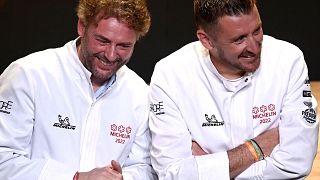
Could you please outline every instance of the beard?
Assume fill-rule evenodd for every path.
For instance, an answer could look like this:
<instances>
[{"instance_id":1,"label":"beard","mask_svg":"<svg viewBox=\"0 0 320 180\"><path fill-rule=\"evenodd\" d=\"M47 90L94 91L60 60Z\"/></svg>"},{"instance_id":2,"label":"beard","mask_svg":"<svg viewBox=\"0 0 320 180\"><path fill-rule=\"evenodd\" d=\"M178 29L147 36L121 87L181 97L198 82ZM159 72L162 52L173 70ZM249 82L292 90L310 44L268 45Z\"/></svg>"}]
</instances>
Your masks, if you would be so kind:
<instances>
[{"instance_id":1,"label":"beard","mask_svg":"<svg viewBox=\"0 0 320 180\"><path fill-rule=\"evenodd\" d=\"M104 52L99 51L99 52L94 53L88 46L88 40L86 36L81 39L81 44L79 52L79 56L80 60L86 69L90 72L91 72L91 81L94 83L102 85L102 84L106 82L124 65L128 63L131 56L131 54L129 54L126 58L118 57L114 60L110 61L107 57L106 58Z\"/></svg>"},{"instance_id":2,"label":"beard","mask_svg":"<svg viewBox=\"0 0 320 180\"><path fill-rule=\"evenodd\" d=\"M225 67L230 67L228 68L236 72L241 72L244 74L248 72L254 72L259 68L261 60L261 52L257 53L259 54L255 54L248 52L244 52L242 53L238 56L231 57L227 57L225 51L221 49L219 49L218 52L218 56L221 62L220 63L224 64ZM248 57L247 56L253 57L253 59L249 60L244 58L244 57Z\"/></svg>"},{"instance_id":3,"label":"beard","mask_svg":"<svg viewBox=\"0 0 320 180\"><path fill-rule=\"evenodd\" d=\"M92 73L91 75L91 79L96 81L97 82L103 83L107 81L124 65L128 63L130 58L125 59L119 58L111 62L106 58L98 54L90 56L89 56L85 59L84 64L85 67ZM109 67L106 68L102 67L105 65Z\"/></svg>"}]
</instances>

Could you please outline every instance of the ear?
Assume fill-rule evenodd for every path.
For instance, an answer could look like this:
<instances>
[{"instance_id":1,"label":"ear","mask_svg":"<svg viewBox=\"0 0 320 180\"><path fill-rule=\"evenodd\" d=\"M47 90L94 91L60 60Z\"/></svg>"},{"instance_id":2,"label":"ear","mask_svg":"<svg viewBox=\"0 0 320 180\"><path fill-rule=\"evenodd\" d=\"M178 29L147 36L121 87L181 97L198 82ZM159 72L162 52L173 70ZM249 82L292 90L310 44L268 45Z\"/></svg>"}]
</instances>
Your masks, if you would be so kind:
<instances>
[{"instance_id":1,"label":"ear","mask_svg":"<svg viewBox=\"0 0 320 180\"><path fill-rule=\"evenodd\" d=\"M200 41L204 47L208 49L209 50L213 49L214 47L214 45L212 41L211 40L210 36L202 29L198 29L196 33L197 36Z\"/></svg>"},{"instance_id":2,"label":"ear","mask_svg":"<svg viewBox=\"0 0 320 180\"><path fill-rule=\"evenodd\" d=\"M81 37L83 37L85 32L85 26L82 20L79 18L78 20L77 27L78 35Z\"/></svg>"}]
</instances>

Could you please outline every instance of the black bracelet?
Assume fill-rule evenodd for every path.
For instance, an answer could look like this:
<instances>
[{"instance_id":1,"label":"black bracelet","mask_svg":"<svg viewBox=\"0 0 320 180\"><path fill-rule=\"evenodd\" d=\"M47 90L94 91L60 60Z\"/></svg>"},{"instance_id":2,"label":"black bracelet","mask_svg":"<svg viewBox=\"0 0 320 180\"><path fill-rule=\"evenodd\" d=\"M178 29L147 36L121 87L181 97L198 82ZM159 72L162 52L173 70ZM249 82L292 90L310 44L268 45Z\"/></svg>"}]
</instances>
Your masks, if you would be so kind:
<instances>
[{"instance_id":1,"label":"black bracelet","mask_svg":"<svg viewBox=\"0 0 320 180\"><path fill-rule=\"evenodd\" d=\"M254 139L250 139L252 142L256 144L256 145L259 149L262 155L263 159L261 160L265 159L265 155L263 151L262 150L262 149L259 145Z\"/></svg>"}]
</instances>

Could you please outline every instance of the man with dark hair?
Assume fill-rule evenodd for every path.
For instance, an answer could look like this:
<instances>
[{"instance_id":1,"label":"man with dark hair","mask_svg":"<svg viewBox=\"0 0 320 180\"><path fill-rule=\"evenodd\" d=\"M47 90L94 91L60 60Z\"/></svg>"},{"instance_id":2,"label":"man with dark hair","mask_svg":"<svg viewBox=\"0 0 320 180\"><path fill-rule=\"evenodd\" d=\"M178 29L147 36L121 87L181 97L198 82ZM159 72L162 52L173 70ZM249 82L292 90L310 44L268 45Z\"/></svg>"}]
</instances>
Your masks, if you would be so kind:
<instances>
[{"instance_id":1,"label":"man with dark hair","mask_svg":"<svg viewBox=\"0 0 320 180\"><path fill-rule=\"evenodd\" d=\"M14 62L4 71L0 78L0 179L18 179L33 180L37 179L58 180L75 180L130 179L153 179L155 174L150 164L150 133L148 127L148 86L140 77L125 65L129 60L133 52L136 41L148 32L150 25L150 16L145 0L80 0L77 11L78 19L77 29L79 37L60 48L46 50L29 55Z\"/></svg>"},{"instance_id":2,"label":"man with dark hair","mask_svg":"<svg viewBox=\"0 0 320 180\"><path fill-rule=\"evenodd\" d=\"M311 93L307 67L302 52L294 45L263 34L262 24L255 0L194 0L194 10L197 27L197 36L199 41L188 44L157 63L152 76L150 98L151 103L150 126L152 134L151 163L161 179L298 179L306 177L310 172L317 150L318 124L315 111L317 104Z\"/></svg>"}]
</instances>

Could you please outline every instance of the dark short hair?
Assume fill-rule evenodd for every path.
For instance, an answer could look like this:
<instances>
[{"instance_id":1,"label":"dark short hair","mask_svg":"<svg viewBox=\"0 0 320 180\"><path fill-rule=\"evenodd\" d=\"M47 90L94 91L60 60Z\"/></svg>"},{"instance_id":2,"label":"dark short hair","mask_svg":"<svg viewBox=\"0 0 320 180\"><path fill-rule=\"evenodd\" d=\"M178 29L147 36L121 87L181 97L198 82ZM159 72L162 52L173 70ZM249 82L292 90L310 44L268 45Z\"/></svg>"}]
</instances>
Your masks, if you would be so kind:
<instances>
[{"instance_id":1,"label":"dark short hair","mask_svg":"<svg viewBox=\"0 0 320 180\"><path fill-rule=\"evenodd\" d=\"M226 15L231 16L237 16L243 14L249 14L253 8L256 4L256 0L195 0L193 1L194 5L194 10L195 22L198 29L201 28L205 30L205 31L212 30L217 23L219 19L220 18Z\"/></svg>"}]
</instances>

